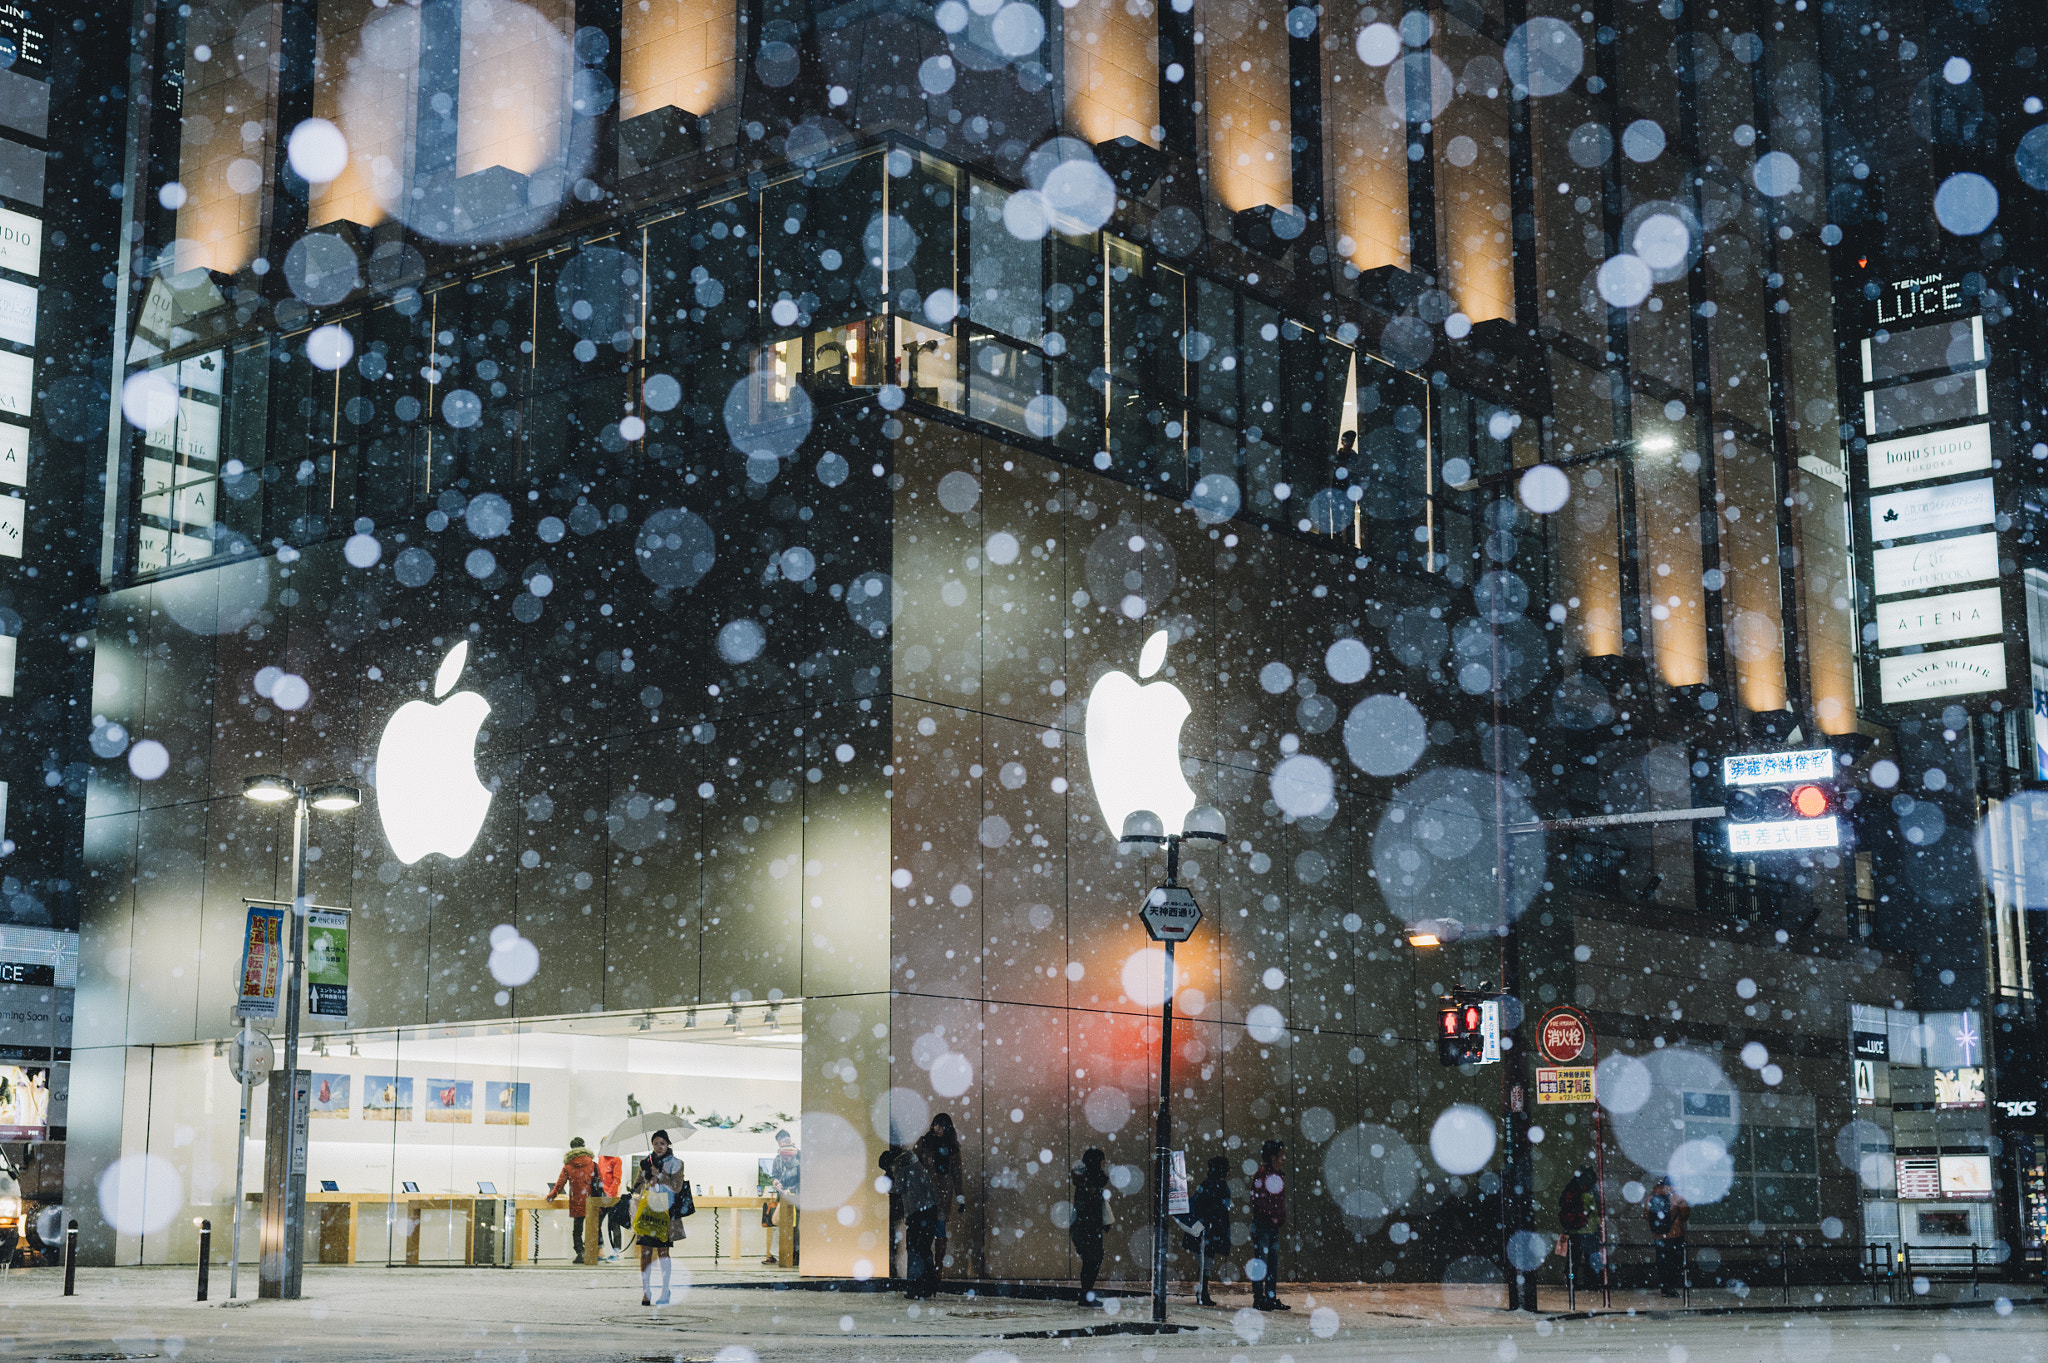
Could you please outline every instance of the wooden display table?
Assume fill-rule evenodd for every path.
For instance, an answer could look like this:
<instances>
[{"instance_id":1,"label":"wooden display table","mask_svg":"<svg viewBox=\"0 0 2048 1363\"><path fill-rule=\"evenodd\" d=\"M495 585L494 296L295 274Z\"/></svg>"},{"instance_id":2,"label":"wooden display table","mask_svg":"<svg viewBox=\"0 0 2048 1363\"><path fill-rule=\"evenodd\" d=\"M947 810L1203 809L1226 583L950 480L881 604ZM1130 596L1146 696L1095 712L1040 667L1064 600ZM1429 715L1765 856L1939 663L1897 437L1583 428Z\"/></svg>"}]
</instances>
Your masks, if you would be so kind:
<instances>
[{"instance_id":1,"label":"wooden display table","mask_svg":"<svg viewBox=\"0 0 2048 1363\"><path fill-rule=\"evenodd\" d=\"M742 1248L742 1235L749 1212L758 1221L765 1199L757 1195L748 1197L703 1194L694 1197L699 1216L688 1220L700 1220L708 1212L713 1222L714 1243L718 1243L726 1212L732 1215L729 1252L714 1255L728 1262L740 1262L746 1257ZM592 1198L586 1201L584 1264L600 1262L602 1212L622 1200L618 1197ZM792 1207L788 1213L792 1218L795 1211Z\"/></svg>"}]
</instances>

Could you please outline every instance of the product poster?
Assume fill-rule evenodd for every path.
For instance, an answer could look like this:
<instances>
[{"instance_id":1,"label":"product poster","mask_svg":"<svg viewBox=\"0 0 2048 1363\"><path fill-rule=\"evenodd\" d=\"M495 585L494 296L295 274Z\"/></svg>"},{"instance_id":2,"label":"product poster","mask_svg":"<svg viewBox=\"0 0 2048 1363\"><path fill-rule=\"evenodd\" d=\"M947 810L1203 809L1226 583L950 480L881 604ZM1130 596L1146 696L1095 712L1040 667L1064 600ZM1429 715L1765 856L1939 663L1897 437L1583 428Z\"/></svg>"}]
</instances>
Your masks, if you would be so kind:
<instances>
[{"instance_id":1,"label":"product poster","mask_svg":"<svg viewBox=\"0 0 2048 1363\"><path fill-rule=\"evenodd\" d=\"M484 1085L484 1119L486 1124L528 1125L530 1117L530 1084L525 1082L486 1081Z\"/></svg>"},{"instance_id":2,"label":"product poster","mask_svg":"<svg viewBox=\"0 0 2048 1363\"><path fill-rule=\"evenodd\" d=\"M1167 1206L1169 1216L1184 1216L1190 1214L1190 1185L1185 1150L1171 1150L1170 1155Z\"/></svg>"},{"instance_id":3,"label":"product poster","mask_svg":"<svg viewBox=\"0 0 2048 1363\"><path fill-rule=\"evenodd\" d=\"M313 1015L345 1018L348 1014L348 914L344 911L314 909L307 912L306 973L309 991L309 1012Z\"/></svg>"},{"instance_id":4,"label":"product poster","mask_svg":"<svg viewBox=\"0 0 2048 1363\"><path fill-rule=\"evenodd\" d=\"M470 1123L473 1119L473 1081L429 1078L424 1081L424 1115L427 1122Z\"/></svg>"},{"instance_id":5,"label":"product poster","mask_svg":"<svg viewBox=\"0 0 2048 1363\"><path fill-rule=\"evenodd\" d=\"M363 1119L372 1121L411 1122L413 1107L413 1079L409 1077L370 1075L364 1079Z\"/></svg>"},{"instance_id":6,"label":"product poster","mask_svg":"<svg viewBox=\"0 0 2048 1363\"><path fill-rule=\"evenodd\" d=\"M48 1138L50 1097L48 1067L0 1066L0 1141L40 1141Z\"/></svg>"},{"instance_id":7,"label":"product poster","mask_svg":"<svg viewBox=\"0 0 2048 1363\"><path fill-rule=\"evenodd\" d=\"M239 995L235 1015L239 1019L276 1019L279 1015L279 997L282 977L284 909L275 906L251 905L248 910L239 980Z\"/></svg>"},{"instance_id":8,"label":"product poster","mask_svg":"<svg viewBox=\"0 0 2048 1363\"><path fill-rule=\"evenodd\" d=\"M314 1119L347 1119L351 1114L351 1075L344 1073L314 1072L312 1076L312 1100L309 1107L309 1118Z\"/></svg>"}]
</instances>

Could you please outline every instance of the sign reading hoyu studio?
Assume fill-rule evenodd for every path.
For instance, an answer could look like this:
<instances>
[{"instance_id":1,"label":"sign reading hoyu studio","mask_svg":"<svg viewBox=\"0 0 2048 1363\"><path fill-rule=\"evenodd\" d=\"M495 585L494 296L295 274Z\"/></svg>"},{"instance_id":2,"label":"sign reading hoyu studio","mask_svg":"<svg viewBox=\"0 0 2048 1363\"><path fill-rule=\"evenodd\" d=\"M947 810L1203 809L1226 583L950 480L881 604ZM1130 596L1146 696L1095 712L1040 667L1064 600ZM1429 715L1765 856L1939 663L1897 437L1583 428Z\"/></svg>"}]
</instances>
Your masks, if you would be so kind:
<instances>
[{"instance_id":1,"label":"sign reading hoyu studio","mask_svg":"<svg viewBox=\"0 0 2048 1363\"><path fill-rule=\"evenodd\" d=\"M2011 493L2005 471L2010 425L1992 405L2006 401L1986 325L1998 317L1980 275L1940 272L1888 279L1872 262L1844 253L1836 279L1842 355L1844 433L1850 435L1849 464L1865 703L1904 717L1964 703L1971 710L2001 709L2017 700L2025 670L2025 632L2015 627L2025 614L2010 537Z\"/></svg>"}]
</instances>

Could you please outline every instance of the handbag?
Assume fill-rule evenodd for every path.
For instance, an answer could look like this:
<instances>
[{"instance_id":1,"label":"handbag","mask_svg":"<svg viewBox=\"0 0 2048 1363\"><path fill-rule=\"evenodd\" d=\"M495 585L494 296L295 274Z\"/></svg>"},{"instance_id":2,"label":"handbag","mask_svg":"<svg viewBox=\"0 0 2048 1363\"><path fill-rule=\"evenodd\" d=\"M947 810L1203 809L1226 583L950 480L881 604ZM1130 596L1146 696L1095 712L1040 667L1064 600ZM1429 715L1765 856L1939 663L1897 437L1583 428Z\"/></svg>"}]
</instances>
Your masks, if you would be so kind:
<instances>
[{"instance_id":1,"label":"handbag","mask_svg":"<svg viewBox=\"0 0 2048 1363\"><path fill-rule=\"evenodd\" d=\"M670 1211L672 1217L681 1218L693 1215L697 1209L691 1187L685 1178L679 1191L675 1194Z\"/></svg>"}]
</instances>

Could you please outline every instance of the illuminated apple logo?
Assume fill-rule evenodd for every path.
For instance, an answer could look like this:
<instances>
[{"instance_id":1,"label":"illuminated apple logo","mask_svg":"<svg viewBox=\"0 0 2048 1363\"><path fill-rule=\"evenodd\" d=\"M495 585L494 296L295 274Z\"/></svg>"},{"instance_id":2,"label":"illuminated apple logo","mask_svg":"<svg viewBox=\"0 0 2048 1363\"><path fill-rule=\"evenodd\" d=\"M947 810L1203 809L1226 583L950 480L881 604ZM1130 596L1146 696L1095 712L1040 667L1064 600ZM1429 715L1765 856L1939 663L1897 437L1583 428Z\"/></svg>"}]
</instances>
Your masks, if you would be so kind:
<instances>
[{"instance_id":1,"label":"illuminated apple logo","mask_svg":"<svg viewBox=\"0 0 2048 1363\"><path fill-rule=\"evenodd\" d=\"M1085 714L1085 741L1090 778L1112 836L1121 832L1127 814L1142 809L1157 813L1166 829L1179 831L1196 799L1180 767L1180 730L1191 709L1179 688L1165 680L1142 686L1123 671L1113 670L1101 677L1090 691ZM1149 636L1140 653L1139 675L1150 678L1163 666L1170 636L1162 629Z\"/></svg>"},{"instance_id":2,"label":"illuminated apple logo","mask_svg":"<svg viewBox=\"0 0 2048 1363\"><path fill-rule=\"evenodd\" d=\"M377 752L377 802L387 840L400 861L409 866L434 851L452 859L467 854L481 828L493 794L477 778L474 762L475 737L491 711L488 701L473 691L462 691L437 704L416 700L403 705L386 724ZM464 671L468 649L466 639L452 648L435 675L435 697L446 696Z\"/></svg>"}]
</instances>

